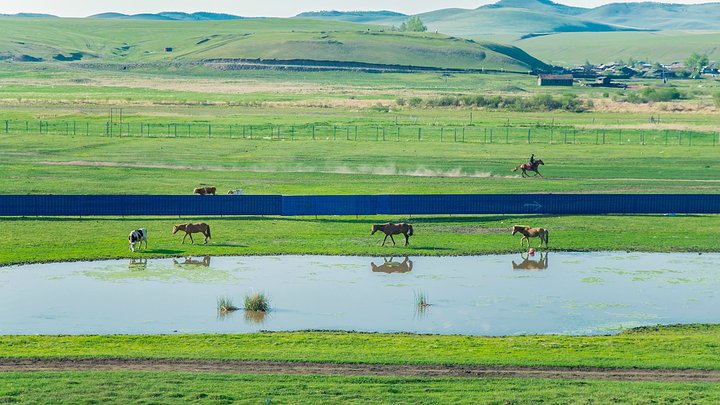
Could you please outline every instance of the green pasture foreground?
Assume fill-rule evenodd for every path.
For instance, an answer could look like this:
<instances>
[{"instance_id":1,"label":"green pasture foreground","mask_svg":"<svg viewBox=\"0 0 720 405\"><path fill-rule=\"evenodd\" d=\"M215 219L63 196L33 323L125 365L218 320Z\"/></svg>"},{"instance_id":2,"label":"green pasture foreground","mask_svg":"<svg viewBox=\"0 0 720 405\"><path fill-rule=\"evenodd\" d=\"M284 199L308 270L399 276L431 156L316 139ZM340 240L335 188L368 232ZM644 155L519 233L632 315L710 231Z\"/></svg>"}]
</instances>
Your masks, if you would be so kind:
<instances>
[{"instance_id":1,"label":"green pasture foreground","mask_svg":"<svg viewBox=\"0 0 720 405\"><path fill-rule=\"evenodd\" d=\"M0 171L5 181L0 182L0 191L4 194L189 194L199 185L214 185L224 194L228 190L242 188L246 194L374 194L525 193L720 193L720 177L717 157L720 146L608 145L584 145L540 143L492 144L449 142L345 141L281 141L216 138L139 138L71 137L56 135L0 135ZM545 178L522 179L512 168L528 160L531 153L545 162L540 170Z\"/></svg>"},{"instance_id":2,"label":"green pasture foreground","mask_svg":"<svg viewBox=\"0 0 720 405\"><path fill-rule=\"evenodd\" d=\"M584 403L674 403L715 404L720 396L719 384L638 382L495 379L441 379L398 377L352 377L214 374L210 373L146 372L40 372L36 373L0 373L0 403L47 403L66 404L89 403L154 403L171 404L202 403L222 404L239 403L344 403L403 403L426 404L447 403L468 404L541 402L551 404Z\"/></svg>"},{"instance_id":3,"label":"green pasture foreground","mask_svg":"<svg viewBox=\"0 0 720 405\"><path fill-rule=\"evenodd\" d=\"M145 358L297 361L347 363L414 364L447 364L588 367L719 369L720 365L720 354L716 349L720 343L720 325L682 325L633 329L613 336L572 336L538 335L497 337L327 332L288 332L239 334L189 335L136 335L70 336L0 336L0 357L29 358Z\"/></svg>"},{"instance_id":4,"label":"green pasture foreground","mask_svg":"<svg viewBox=\"0 0 720 405\"><path fill-rule=\"evenodd\" d=\"M611 251L616 250L662 252L718 252L717 241L720 237L720 215L665 216L661 215L580 216L487 215L483 216L401 217L315 217L159 218L1 218L0 239L13 242L0 244L0 265L62 261L108 259L195 256L300 254L382 256L419 255L467 255L517 252L522 250L519 236L509 234L513 225L541 226L550 230L549 247L556 251ZM389 242L382 248L382 236L370 234L371 224L389 222L412 222L415 232L406 248L398 237L396 247ZM171 235L173 223L204 221L211 225L212 240L206 245L202 245L202 237L197 234L193 246L189 238L181 245L182 233ZM134 253L129 251L127 237L130 231L143 227L148 230L149 249Z\"/></svg>"}]
</instances>

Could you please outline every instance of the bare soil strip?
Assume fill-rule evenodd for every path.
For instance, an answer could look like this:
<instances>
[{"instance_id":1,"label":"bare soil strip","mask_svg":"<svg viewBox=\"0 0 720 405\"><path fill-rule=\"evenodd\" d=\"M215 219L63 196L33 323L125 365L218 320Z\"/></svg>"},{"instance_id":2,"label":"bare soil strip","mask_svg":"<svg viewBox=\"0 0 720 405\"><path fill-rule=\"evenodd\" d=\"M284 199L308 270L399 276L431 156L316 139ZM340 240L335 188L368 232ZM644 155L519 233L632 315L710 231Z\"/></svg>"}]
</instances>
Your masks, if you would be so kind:
<instances>
[{"instance_id":1,"label":"bare soil strip","mask_svg":"<svg viewBox=\"0 0 720 405\"><path fill-rule=\"evenodd\" d=\"M155 359L35 359L5 358L0 360L0 372L87 371L160 371L253 374L368 376L437 377L470 378L527 378L583 380L644 381L720 383L720 370L670 369L641 369L574 367L535 367L501 366L385 364L347 364L304 362L249 361L195 360Z\"/></svg>"}]
</instances>

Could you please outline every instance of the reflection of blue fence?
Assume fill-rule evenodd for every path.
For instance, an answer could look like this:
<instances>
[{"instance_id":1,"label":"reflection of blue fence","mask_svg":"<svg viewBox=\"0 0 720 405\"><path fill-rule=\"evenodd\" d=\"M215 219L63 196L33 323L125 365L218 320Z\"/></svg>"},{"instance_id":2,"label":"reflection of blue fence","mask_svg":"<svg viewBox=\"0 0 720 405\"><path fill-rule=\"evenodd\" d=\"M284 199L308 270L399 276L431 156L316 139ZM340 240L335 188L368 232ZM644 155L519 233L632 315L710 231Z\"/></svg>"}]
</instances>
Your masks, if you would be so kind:
<instances>
[{"instance_id":1,"label":"reflection of blue fence","mask_svg":"<svg viewBox=\"0 0 720 405\"><path fill-rule=\"evenodd\" d=\"M450 195L438 194L434 195L387 195L299 196L261 195L225 196L167 195L14 195L0 196L0 216L155 216L268 215L287 216L343 215L480 214L622 214L707 213L720 213L720 195L682 194L459 194Z\"/></svg>"}]
</instances>

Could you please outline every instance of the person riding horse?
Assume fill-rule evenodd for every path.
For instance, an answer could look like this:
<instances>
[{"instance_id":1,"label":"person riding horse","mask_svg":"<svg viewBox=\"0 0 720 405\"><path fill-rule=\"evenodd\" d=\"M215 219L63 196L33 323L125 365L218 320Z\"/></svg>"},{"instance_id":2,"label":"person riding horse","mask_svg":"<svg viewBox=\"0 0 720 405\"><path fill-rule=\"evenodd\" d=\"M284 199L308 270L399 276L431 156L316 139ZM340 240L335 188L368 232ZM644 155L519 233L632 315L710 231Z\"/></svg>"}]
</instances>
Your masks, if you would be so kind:
<instances>
[{"instance_id":1,"label":"person riding horse","mask_svg":"<svg viewBox=\"0 0 720 405\"><path fill-rule=\"evenodd\" d=\"M531 154L531 156L529 160L530 164L530 168L531 166L532 168L535 163L534 154Z\"/></svg>"}]
</instances>

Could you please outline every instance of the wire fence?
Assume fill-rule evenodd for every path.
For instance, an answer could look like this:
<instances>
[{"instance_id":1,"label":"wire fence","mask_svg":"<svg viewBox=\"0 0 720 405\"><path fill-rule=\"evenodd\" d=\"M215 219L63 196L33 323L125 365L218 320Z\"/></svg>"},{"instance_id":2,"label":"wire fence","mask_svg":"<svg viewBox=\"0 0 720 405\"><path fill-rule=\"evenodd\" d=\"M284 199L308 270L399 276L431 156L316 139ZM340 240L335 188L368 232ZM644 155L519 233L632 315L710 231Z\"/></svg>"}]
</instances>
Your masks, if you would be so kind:
<instances>
[{"instance_id":1,"label":"wire fence","mask_svg":"<svg viewBox=\"0 0 720 405\"><path fill-rule=\"evenodd\" d=\"M608 128L583 128L544 126L533 127L503 126L490 127L469 125L463 126L369 125L253 125L198 123L171 123L60 121L29 121L5 120L0 128L0 133L11 134L47 134L71 136L127 137L216 138L259 140L349 141L400 142L448 142L494 144L583 144L713 146L720 144L720 132L680 130L651 130Z\"/></svg>"}]
</instances>

